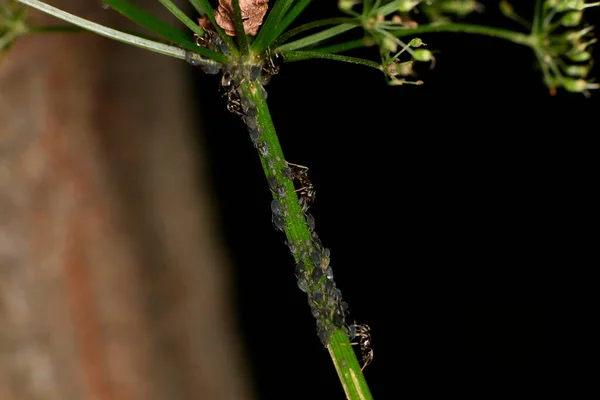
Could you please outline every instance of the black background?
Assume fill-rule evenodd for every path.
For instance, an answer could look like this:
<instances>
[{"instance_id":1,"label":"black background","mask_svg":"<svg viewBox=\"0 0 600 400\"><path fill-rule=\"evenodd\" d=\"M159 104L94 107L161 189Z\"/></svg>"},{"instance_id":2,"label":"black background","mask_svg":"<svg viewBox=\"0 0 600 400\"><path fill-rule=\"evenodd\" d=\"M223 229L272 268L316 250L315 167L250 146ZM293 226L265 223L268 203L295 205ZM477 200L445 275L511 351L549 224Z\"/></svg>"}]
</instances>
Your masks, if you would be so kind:
<instances>
[{"instance_id":1,"label":"black background","mask_svg":"<svg viewBox=\"0 0 600 400\"><path fill-rule=\"evenodd\" d=\"M272 115L287 161L308 166L318 195L311 209L322 243L331 250L335 280L357 321L371 325L375 358L365 372L374 398L432 398L437 397L484 398L553 393L558 384L551 341L553 321L561 306L550 280L572 260L572 225L580 216L580 205L591 190L583 177L590 168L589 139L594 133L598 112L597 92L590 98L561 91L551 98L530 49L497 39L472 35L447 33L420 36L435 53L438 62L432 71L423 63L417 69L424 86L388 87L380 72L356 65L317 60L286 64L266 88ZM293 259L283 242L285 235L273 229L270 218L270 192L244 124L225 110L225 101L217 95L218 78L204 75L190 66L190 80L197 89L201 123L205 136L198 138L206 149L223 233L236 269L236 299L251 371L259 399L345 398L328 354L318 340L309 307L293 276ZM495 8L496 1L486 1L487 13L466 18L468 22L520 29L501 17ZM303 21L337 15L335 2L315 1L302 16ZM533 11L533 1L520 3L525 15ZM599 13L592 9L587 18L598 23ZM353 55L373 58L373 52L357 51Z\"/></svg>"}]
</instances>

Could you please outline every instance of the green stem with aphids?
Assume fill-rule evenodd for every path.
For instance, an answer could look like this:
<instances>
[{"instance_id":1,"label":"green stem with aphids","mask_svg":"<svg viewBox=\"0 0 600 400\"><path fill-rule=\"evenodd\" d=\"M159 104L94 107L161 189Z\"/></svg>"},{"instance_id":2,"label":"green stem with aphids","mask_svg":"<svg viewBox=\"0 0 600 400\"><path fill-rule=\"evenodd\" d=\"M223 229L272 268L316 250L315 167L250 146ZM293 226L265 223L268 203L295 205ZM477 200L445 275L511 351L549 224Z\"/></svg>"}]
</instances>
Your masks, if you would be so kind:
<instances>
[{"instance_id":1,"label":"green stem with aphids","mask_svg":"<svg viewBox=\"0 0 600 400\"><path fill-rule=\"evenodd\" d=\"M284 230L288 242L297 243L313 242L311 233L298 200L293 181L282 172L287 165L269 110L262 88L255 82L247 82L242 84L242 94L255 105L257 112L257 124L262 132L262 138L268 146L268 155L257 152L267 180L272 177L276 178L277 183L285 187L285 197L280 197L273 191L273 197L281 202L283 207L289 211L284 217L285 225ZM326 346L329 352L348 400L371 400L372 396L347 334L341 329L336 329L332 333ZM309 272L318 267L313 264L310 255L303 257L302 252L298 251L294 254L295 262L303 262Z\"/></svg>"}]
</instances>

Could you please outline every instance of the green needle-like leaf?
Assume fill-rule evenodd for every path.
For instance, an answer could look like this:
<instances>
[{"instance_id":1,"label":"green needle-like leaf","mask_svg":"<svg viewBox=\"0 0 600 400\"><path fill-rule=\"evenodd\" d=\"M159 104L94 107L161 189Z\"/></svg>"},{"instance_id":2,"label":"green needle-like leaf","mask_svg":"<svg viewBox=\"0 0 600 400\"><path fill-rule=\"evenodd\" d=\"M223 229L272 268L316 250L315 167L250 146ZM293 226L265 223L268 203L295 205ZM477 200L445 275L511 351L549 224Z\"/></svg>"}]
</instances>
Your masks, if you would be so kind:
<instances>
[{"instance_id":1,"label":"green needle-like leaf","mask_svg":"<svg viewBox=\"0 0 600 400\"><path fill-rule=\"evenodd\" d=\"M275 29L293 2L295 0L278 0L268 14L257 36L252 45L252 49L253 53L258 54L262 53L268 46L264 45L265 41L274 34Z\"/></svg>"},{"instance_id":2,"label":"green needle-like leaf","mask_svg":"<svg viewBox=\"0 0 600 400\"><path fill-rule=\"evenodd\" d=\"M241 9L239 4L239 0L233 0L232 2L234 14L234 20L237 38L240 51L242 55L246 55L248 52L248 41L246 36L242 18Z\"/></svg>"},{"instance_id":3,"label":"green needle-like leaf","mask_svg":"<svg viewBox=\"0 0 600 400\"><path fill-rule=\"evenodd\" d=\"M170 12L191 30L196 34L203 35L203 31L198 24L193 21L170 0L159 0Z\"/></svg>"},{"instance_id":4,"label":"green needle-like leaf","mask_svg":"<svg viewBox=\"0 0 600 400\"><path fill-rule=\"evenodd\" d=\"M188 0L191 5L192 3L192 5L200 15L206 15L206 13L204 10L203 6L201 5L199 0Z\"/></svg>"},{"instance_id":5,"label":"green needle-like leaf","mask_svg":"<svg viewBox=\"0 0 600 400\"><path fill-rule=\"evenodd\" d=\"M326 53L318 51L289 51L284 53L286 62L301 61L311 59L325 59L344 62L354 64L362 65L377 69L382 71L382 66L378 63L370 60L342 55Z\"/></svg>"},{"instance_id":6,"label":"green needle-like leaf","mask_svg":"<svg viewBox=\"0 0 600 400\"><path fill-rule=\"evenodd\" d=\"M223 64L229 60L222 54L214 52L204 48L191 44L192 51L211 59L212 60L206 60L179 47L172 46L113 29L79 17L49 5L37 0L16 0L21 3L25 4L62 20L68 22L84 29L112 39L161 54L166 55L184 60L191 60L201 65L207 65L214 66L216 61Z\"/></svg>"},{"instance_id":7,"label":"green needle-like leaf","mask_svg":"<svg viewBox=\"0 0 600 400\"><path fill-rule=\"evenodd\" d=\"M287 13L283 19L277 26L273 33L272 31L263 45L264 47L262 50L264 50L274 42L300 14L310 3L313 0L299 0L293 8Z\"/></svg>"},{"instance_id":8,"label":"green needle-like leaf","mask_svg":"<svg viewBox=\"0 0 600 400\"><path fill-rule=\"evenodd\" d=\"M283 52L291 50L295 50L307 47L313 45L331 38L335 36L339 35L352 29L357 27L359 25L353 24L341 24L336 26L322 31L317 33L289 43L286 43L278 48Z\"/></svg>"},{"instance_id":9,"label":"green needle-like leaf","mask_svg":"<svg viewBox=\"0 0 600 400\"><path fill-rule=\"evenodd\" d=\"M275 46L286 42L293 37L303 32L324 26L342 24L347 23L351 23L356 25L360 25L355 18L339 17L326 19L313 21L300 26L290 30L278 37L274 43Z\"/></svg>"},{"instance_id":10,"label":"green needle-like leaf","mask_svg":"<svg viewBox=\"0 0 600 400\"><path fill-rule=\"evenodd\" d=\"M198 47L191 41L191 36L170 25L163 21L144 11L133 4L125 0L104 0L104 2L116 11L137 24L167 39L172 42L187 48L190 46Z\"/></svg>"}]
</instances>

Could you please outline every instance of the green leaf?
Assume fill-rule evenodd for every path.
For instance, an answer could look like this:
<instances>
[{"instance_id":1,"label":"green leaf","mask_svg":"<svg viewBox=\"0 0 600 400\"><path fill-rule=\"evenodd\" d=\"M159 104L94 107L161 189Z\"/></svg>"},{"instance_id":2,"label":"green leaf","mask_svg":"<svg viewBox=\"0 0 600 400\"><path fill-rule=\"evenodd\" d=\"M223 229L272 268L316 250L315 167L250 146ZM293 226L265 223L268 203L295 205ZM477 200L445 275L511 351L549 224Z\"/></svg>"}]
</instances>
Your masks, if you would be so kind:
<instances>
[{"instance_id":1,"label":"green leaf","mask_svg":"<svg viewBox=\"0 0 600 400\"><path fill-rule=\"evenodd\" d=\"M146 12L125 0L102 0L108 5L116 11L137 24L167 39L172 42L182 46L191 50L195 47L197 47L191 40L191 36L168 24Z\"/></svg>"},{"instance_id":2,"label":"green leaf","mask_svg":"<svg viewBox=\"0 0 600 400\"><path fill-rule=\"evenodd\" d=\"M295 50L307 47L324 41L341 34L355 28L359 25L353 24L341 24L336 26L306 37L293 42L287 43L279 47L280 50L286 52L286 51Z\"/></svg>"},{"instance_id":3,"label":"green leaf","mask_svg":"<svg viewBox=\"0 0 600 400\"><path fill-rule=\"evenodd\" d=\"M277 26L293 2L295 0L278 0L270 11L257 36L253 43L252 47L253 53L258 54L262 53L268 46L264 46L263 44L274 32Z\"/></svg>"},{"instance_id":4,"label":"green leaf","mask_svg":"<svg viewBox=\"0 0 600 400\"><path fill-rule=\"evenodd\" d=\"M201 5L199 0L188 0L200 15L205 15L206 13L204 10L203 6Z\"/></svg>"},{"instance_id":5,"label":"green leaf","mask_svg":"<svg viewBox=\"0 0 600 400\"><path fill-rule=\"evenodd\" d=\"M263 51L273 43L287 28L300 14L310 3L313 0L300 0L296 2L294 7L289 10L283 19L271 30L265 34L265 38L258 44L254 48L255 52L259 53Z\"/></svg>"},{"instance_id":6,"label":"green leaf","mask_svg":"<svg viewBox=\"0 0 600 400\"><path fill-rule=\"evenodd\" d=\"M202 29L197 23L193 21L170 0L159 0L169 11L185 25L191 30L195 33L201 35L204 33Z\"/></svg>"},{"instance_id":7,"label":"green leaf","mask_svg":"<svg viewBox=\"0 0 600 400\"><path fill-rule=\"evenodd\" d=\"M238 40L239 47L242 55L248 54L248 43L243 24L241 9L239 4L239 0L233 0L232 3L234 14L234 18L236 33Z\"/></svg>"}]
</instances>

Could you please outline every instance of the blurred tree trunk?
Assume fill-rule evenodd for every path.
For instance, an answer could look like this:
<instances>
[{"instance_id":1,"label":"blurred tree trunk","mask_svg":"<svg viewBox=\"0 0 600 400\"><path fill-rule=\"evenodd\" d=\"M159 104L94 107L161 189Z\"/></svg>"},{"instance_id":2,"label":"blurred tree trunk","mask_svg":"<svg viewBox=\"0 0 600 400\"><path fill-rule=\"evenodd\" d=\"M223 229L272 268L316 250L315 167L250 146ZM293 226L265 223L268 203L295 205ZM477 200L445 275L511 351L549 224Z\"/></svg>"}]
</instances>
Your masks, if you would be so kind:
<instances>
[{"instance_id":1,"label":"blurred tree trunk","mask_svg":"<svg viewBox=\"0 0 600 400\"><path fill-rule=\"evenodd\" d=\"M216 399L250 399L238 335L232 313L229 270L210 212L210 198L206 193L192 135L200 129L192 124L191 92L184 78L186 63L147 52L90 33L41 35L20 38L0 65L0 398L4 400L137 399L151 400ZM111 10L104 11L98 2L56 1L51 4L91 19L114 26L124 19ZM44 24L61 23L31 10L31 21ZM152 3L162 14L168 14L157 1Z\"/></svg>"}]
</instances>

